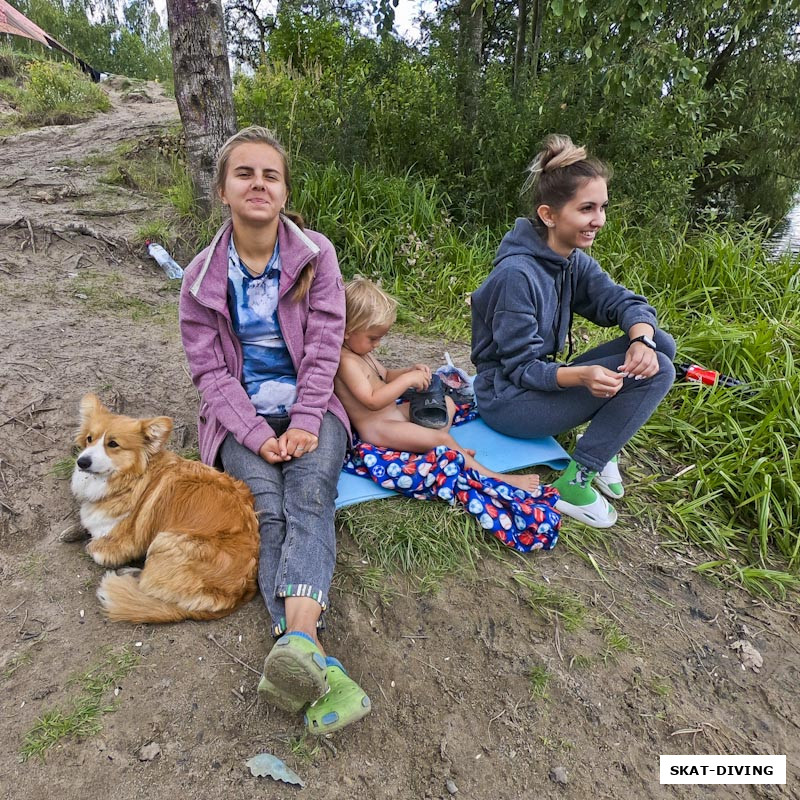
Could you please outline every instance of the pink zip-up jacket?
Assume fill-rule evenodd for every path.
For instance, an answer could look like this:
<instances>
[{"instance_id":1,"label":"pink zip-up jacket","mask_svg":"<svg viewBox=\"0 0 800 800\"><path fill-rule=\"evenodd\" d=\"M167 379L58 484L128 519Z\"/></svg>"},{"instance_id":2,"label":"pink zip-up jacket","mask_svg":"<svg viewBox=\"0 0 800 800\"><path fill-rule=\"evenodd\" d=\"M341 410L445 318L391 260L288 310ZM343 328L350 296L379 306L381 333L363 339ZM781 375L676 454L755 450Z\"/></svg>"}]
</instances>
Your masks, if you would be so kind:
<instances>
[{"instance_id":1,"label":"pink zip-up jacket","mask_svg":"<svg viewBox=\"0 0 800 800\"><path fill-rule=\"evenodd\" d=\"M230 219L220 228L209 246L195 257L187 268L182 282L179 311L181 335L192 379L201 396L198 418L198 437L201 460L206 464L216 465L219 448L229 431L239 443L256 453L275 433L264 418L258 415L241 382L243 363L241 344L233 332L227 297L228 267L228 248L232 227ZM345 327L345 300L343 283L334 248L328 239L319 233L302 229L281 214L278 228L281 268L277 314L282 334L297 374L297 399L290 412L291 426L318 436L323 415L330 410L350 432L348 418L342 404L333 393L333 381L338 368ZM293 299L293 289L303 267L310 262L314 265L314 278L308 293L299 302Z\"/></svg>"}]
</instances>

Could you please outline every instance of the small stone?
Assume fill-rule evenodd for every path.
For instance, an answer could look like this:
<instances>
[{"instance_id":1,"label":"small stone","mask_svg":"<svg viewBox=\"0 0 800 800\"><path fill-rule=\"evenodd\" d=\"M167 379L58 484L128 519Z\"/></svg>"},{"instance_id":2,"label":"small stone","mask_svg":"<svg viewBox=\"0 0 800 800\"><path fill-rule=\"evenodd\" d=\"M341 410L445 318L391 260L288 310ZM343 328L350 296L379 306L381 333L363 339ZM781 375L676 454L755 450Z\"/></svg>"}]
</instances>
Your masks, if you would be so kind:
<instances>
[{"instance_id":1,"label":"small stone","mask_svg":"<svg viewBox=\"0 0 800 800\"><path fill-rule=\"evenodd\" d=\"M549 777L554 782L564 785L568 784L568 778L566 768L558 766L551 769Z\"/></svg>"},{"instance_id":2,"label":"small stone","mask_svg":"<svg viewBox=\"0 0 800 800\"><path fill-rule=\"evenodd\" d=\"M458 793L459 789L455 783L451 778L446 781L446 789L450 795L454 795Z\"/></svg>"},{"instance_id":3,"label":"small stone","mask_svg":"<svg viewBox=\"0 0 800 800\"><path fill-rule=\"evenodd\" d=\"M161 748L159 744L155 742L151 742L140 749L138 756L140 761L152 761L161 754Z\"/></svg>"}]
</instances>

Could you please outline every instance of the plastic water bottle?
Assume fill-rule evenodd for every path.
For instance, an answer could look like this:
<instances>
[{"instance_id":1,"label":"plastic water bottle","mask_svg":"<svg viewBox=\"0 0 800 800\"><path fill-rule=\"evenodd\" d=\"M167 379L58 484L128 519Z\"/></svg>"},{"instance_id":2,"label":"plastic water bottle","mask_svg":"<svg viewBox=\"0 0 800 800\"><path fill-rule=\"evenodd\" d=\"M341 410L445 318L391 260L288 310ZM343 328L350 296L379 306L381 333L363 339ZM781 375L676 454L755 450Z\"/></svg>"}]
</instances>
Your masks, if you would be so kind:
<instances>
[{"instance_id":1,"label":"plastic water bottle","mask_svg":"<svg viewBox=\"0 0 800 800\"><path fill-rule=\"evenodd\" d=\"M164 248L158 244L146 239L146 244L149 254L163 269L169 279L180 280L183 276L183 270Z\"/></svg>"}]
</instances>

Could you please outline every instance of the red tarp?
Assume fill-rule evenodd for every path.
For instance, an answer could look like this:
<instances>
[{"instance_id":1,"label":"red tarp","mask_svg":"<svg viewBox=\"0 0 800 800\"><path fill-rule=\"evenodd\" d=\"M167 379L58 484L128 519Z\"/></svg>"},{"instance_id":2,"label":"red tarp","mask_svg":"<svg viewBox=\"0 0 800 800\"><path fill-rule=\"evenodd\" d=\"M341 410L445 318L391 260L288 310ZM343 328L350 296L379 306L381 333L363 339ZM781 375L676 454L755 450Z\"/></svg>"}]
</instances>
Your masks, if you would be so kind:
<instances>
[{"instance_id":1,"label":"red tarp","mask_svg":"<svg viewBox=\"0 0 800 800\"><path fill-rule=\"evenodd\" d=\"M38 42L49 48L54 48L73 58L84 72L88 74L96 82L101 79L101 74L65 47L17 10L5 0L0 0L0 34L4 33L28 38Z\"/></svg>"},{"instance_id":2,"label":"red tarp","mask_svg":"<svg viewBox=\"0 0 800 800\"><path fill-rule=\"evenodd\" d=\"M6 2L6 0L0 0L0 33L4 33L16 35L32 39L39 42L47 47L51 46L46 33L22 14Z\"/></svg>"}]
</instances>

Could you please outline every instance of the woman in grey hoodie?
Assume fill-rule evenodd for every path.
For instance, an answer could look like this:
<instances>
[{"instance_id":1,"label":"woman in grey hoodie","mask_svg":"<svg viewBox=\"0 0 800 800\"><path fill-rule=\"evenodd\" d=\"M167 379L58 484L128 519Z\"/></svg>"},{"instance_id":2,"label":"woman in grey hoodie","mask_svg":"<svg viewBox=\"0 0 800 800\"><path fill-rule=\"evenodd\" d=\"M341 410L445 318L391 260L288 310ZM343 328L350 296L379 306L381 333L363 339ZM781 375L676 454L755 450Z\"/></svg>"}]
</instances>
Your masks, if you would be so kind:
<instances>
[{"instance_id":1,"label":"woman in grey hoodie","mask_svg":"<svg viewBox=\"0 0 800 800\"><path fill-rule=\"evenodd\" d=\"M515 437L532 438L560 434L588 421L590 425L577 444L570 464L554 484L561 494L558 509L596 528L608 528L618 519L614 509L595 487L612 499L623 496L616 454L649 418L674 381L674 341L669 334L659 329L655 310L642 297L615 283L586 252L606 219L608 169L565 136L551 135L530 167L534 218L520 218L501 243L491 273L472 296L472 359L478 371L474 386L482 419L498 431ZM572 359L572 320L575 313L602 327L618 326L625 334ZM566 344L566 356L559 357Z\"/></svg>"}]
</instances>

